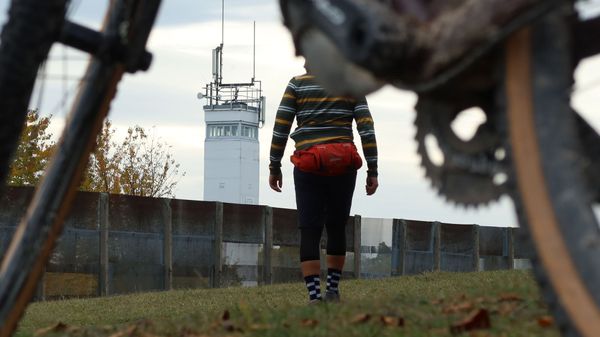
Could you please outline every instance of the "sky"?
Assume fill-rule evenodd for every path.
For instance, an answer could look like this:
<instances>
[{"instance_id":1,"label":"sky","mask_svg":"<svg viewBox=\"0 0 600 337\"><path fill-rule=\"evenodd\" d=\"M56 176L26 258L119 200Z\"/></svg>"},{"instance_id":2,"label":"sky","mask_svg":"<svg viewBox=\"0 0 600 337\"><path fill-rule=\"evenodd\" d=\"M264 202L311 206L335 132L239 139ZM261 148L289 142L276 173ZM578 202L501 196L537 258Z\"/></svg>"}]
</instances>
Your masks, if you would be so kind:
<instances>
[{"instance_id":1,"label":"sky","mask_svg":"<svg viewBox=\"0 0 600 337\"><path fill-rule=\"evenodd\" d=\"M171 151L185 173L177 185L176 197L181 199L202 200L203 192L204 119L202 107L204 102L195 97L211 79L211 50L221 43L221 0L164 0L157 24L150 37L148 48L155 56L149 72L126 76L120 86L109 117L117 129L117 140L130 126L140 125L171 146ZM416 148L414 123L416 95L387 86L367 97L375 123L379 154L379 190L372 196L365 196L366 168L359 172L351 213L371 218L396 218L496 226L517 226L512 203L508 196L489 206L467 209L449 204L431 188L420 167ZM224 65L224 82L248 82L252 76L252 22L256 20L256 78L260 80L267 100L266 123L259 133L260 147L260 204L295 209L292 164L283 160L283 193L276 193L268 187L268 158L272 128L278 104L289 79L303 72L303 60L296 57L290 35L282 24L277 0L225 0ZM53 114L53 133L59 134L67 111L60 103L64 97L71 100L76 81L55 80L55 76L78 77L85 66L86 56L65 47L54 47L47 67L48 80L44 83L42 104L38 104L39 86L30 105L40 107L41 114ZM600 94L600 57L582 62L576 73L577 90L572 103L596 128L600 127L600 119L592 113L598 108L597 98ZM108 1L90 0L73 0L73 20L96 28ZM465 116L457 126L457 133L467 135L480 120L479 114ZM0 0L1 19L4 23L8 0ZM585 11L588 16L600 11L597 0L593 5ZM293 141L289 140L284 159L293 151ZM70 61L62 62L66 56Z\"/></svg>"}]
</instances>

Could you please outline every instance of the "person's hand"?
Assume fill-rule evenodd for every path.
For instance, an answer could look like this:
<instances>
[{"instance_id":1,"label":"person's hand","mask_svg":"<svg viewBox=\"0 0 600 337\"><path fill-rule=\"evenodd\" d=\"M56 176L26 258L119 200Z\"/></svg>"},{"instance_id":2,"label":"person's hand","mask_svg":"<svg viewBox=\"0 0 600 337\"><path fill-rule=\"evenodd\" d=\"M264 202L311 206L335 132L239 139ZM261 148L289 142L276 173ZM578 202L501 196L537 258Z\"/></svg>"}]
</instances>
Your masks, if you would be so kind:
<instances>
[{"instance_id":1,"label":"person's hand","mask_svg":"<svg viewBox=\"0 0 600 337\"><path fill-rule=\"evenodd\" d=\"M379 185L378 182L378 178L376 177L367 177L366 182L366 194L369 195L373 195L376 191Z\"/></svg>"},{"instance_id":2,"label":"person's hand","mask_svg":"<svg viewBox=\"0 0 600 337\"><path fill-rule=\"evenodd\" d=\"M282 175L269 175L269 184L270 186L274 191L281 192L282 184Z\"/></svg>"}]
</instances>

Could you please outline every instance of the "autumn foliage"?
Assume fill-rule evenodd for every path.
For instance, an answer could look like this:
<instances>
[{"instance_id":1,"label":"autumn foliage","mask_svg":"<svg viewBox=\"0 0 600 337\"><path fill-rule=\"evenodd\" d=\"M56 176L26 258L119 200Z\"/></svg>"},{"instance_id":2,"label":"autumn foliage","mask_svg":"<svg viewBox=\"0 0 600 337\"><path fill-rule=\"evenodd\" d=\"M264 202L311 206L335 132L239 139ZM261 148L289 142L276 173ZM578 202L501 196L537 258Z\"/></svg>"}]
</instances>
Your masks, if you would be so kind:
<instances>
[{"instance_id":1,"label":"autumn foliage","mask_svg":"<svg viewBox=\"0 0 600 337\"><path fill-rule=\"evenodd\" d=\"M16 151L7 181L8 185L25 186L33 186L37 184L42 176L44 169L48 163L55 145L54 141L52 141L52 134L47 131L52 117L41 117L37 110L29 110L26 118L25 125L20 138L20 142Z\"/></svg>"},{"instance_id":2,"label":"autumn foliage","mask_svg":"<svg viewBox=\"0 0 600 337\"><path fill-rule=\"evenodd\" d=\"M90 155L89 161L82 178L80 189L84 191L99 192L154 197L173 197L178 179L186 173L179 173L179 165L169 151L170 146L153 136L149 136L143 127L137 126L128 128L127 134L122 142L118 143L114 141L115 131L110 120L106 120L100 133L97 138L96 147ZM29 110L18 148L7 181L9 185L24 186L34 186L39 182L56 146L48 129L51 121L51 117L41 117L36 110Z\"/></svg>"}]
</instances>

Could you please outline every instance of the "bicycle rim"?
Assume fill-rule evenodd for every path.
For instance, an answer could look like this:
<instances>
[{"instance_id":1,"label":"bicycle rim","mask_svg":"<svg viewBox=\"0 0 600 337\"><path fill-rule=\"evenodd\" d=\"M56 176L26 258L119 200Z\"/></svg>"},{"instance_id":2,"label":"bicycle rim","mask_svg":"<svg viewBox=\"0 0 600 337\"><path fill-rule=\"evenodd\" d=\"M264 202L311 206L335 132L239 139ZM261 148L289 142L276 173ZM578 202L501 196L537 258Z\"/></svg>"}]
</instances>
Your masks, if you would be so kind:
<instances>
[{"instance_id":1,"label":"bicycle rim","mask_svg":"<svg viewBox=\"0 0 600 337\"><path fill-rule=\"evenodd\" d=\"M44 1L30 0L13 0L10 7L8 20L2 31L0 50L0 186L2 186L8 173L12 156L18 144L19 137L24 123L30 98L40 64L45 60L52 44L57 40L63 25L67 0L48 0Z\"/></svg>"},{"instance_id":2,"label":"bicycle rim","mask_svg":"<svg viewBox=\"0 0 600 337\"><path fill-rule=\"evenodd\" d=\"M528 229L536 248L538 261L533 262L536 277L564 335L589 337L597 335L600 330L599 272L600 252L595 246L583 244L598 239L598 224L591 208L592 197L587 189L582 166L582 149L575 125L575 115L570 107L568 90L572 81L569 35L565 19L558 13L544 20L534 27L523 30L510 38L507 44L507 71L506 82L510 139L519 193L515 201L521 224Z\"/></svg>"},{"instance_id":3,"label":"bicycle rim","mask_svg":"<svg viewBox=\"0 0 600 337\"><path fill-rule=\"evenodd\" d=\"M158 10L159 0L151 1L111 1L103 29L105 36L113 36L125 33L124 40L128 41L130 47L127 59L110 61L93 58L85 75L86 80L75 101L55 154L36 192L24 218L19 225L0 267L0 337L9 337L15 329L35 291L38 282L63 227L63 221L68 212L90 152L95 144L96 137L108 112L110 103L116 92L116 88L126 69L137 67L139 63L137 58L131 56L141 55ZM124 22L129 23L129 32L120 32Z\"/></svg>"}]
</instances>

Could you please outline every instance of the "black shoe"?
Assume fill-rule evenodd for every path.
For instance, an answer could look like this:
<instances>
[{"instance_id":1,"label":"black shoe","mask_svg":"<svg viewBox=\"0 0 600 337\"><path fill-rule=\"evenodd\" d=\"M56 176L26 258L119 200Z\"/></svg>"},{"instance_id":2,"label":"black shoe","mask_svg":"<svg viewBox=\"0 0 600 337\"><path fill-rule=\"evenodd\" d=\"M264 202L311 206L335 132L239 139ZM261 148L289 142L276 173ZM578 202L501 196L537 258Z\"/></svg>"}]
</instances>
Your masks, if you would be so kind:
<instances>
[{"instance_id":1,"label":"black shoe","mask_svg":"<svg viewBox=\"0 0 600 337\"><path fill-rule=\"evenodd\" d=\"M338 292L327 291L325 294L324 299L325 302L330 302L335 303L340 302L340 296Z\"/></svg>"},{"instance_id":2,"label":"black shoe","mask_svg":"<svg viewBox=\"0 0 600 337\"><path fill-rule=\"evenodd\" d=\"M315 299L309 300L308 304L309 306L318 305L324 302L323 301L321 298L317 298L319 299Z\"/></svg>"}]
</instances>

